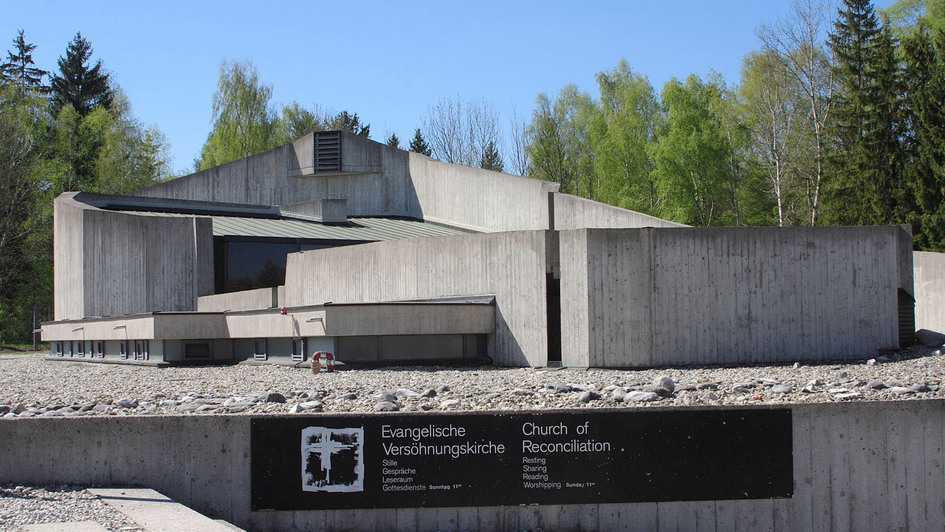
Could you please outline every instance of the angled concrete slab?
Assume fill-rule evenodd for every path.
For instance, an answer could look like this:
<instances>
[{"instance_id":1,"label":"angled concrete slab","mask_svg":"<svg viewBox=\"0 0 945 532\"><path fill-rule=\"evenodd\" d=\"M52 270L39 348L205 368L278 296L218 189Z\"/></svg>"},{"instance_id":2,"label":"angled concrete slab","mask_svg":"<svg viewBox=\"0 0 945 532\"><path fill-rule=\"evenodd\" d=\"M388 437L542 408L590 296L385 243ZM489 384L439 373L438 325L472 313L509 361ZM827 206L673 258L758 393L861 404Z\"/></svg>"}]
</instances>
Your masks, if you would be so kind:
<instances>
[{"instance_id":1,"label":"angled concrete slab","mask_svg":"<svg viewBox=\"0 0 945 532\"><path fill-rule=\"evenodd\" d=\"M232 532L240 529L226 522L209 518L151 489L123 488L91 488L87 490L150 532Z\"/></svg>"}]
</instances>

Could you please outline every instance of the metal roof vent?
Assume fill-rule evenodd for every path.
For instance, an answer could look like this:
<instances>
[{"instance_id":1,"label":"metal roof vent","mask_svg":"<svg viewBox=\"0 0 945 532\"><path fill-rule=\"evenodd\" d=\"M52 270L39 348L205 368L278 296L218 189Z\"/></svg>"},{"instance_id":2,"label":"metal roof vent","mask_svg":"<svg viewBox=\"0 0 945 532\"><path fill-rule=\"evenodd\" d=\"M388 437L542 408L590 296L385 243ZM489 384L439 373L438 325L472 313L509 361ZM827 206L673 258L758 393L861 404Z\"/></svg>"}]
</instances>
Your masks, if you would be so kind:
<instances>
[{"instance_id":1,"label":"metal roof vent","mask_svg":"<svg viewBox=\"0 0 945 532\"><path fill-rule=\"evenodd\" d=\"M340 173L342 168L341 147L342 135L340 131L323 131L314 133L314 167L313 169L315 174L326 173Z\"/></svg>"}]
</instances>

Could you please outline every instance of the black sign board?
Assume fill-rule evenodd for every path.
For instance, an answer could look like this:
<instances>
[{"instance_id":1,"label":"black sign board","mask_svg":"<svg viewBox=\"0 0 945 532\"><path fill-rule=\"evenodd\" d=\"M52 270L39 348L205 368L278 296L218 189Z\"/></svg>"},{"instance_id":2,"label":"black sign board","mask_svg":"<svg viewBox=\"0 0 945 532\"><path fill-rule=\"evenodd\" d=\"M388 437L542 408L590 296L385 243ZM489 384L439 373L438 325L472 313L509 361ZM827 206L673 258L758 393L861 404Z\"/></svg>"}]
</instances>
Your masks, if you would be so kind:
<instances>
[{"instance_id":1,"label":"black sign board","mask_svg":"<svg viewBox=\"0 0 945 532\"><path fill-rule=\"evenodd\" d=\"M252 510L282 510L505 505L749 499L792 497L793 486L792 426L790 409L754 409L557 411L540 413L387 414L253 418L251 432Z\"/></svg>"}]
</instances>

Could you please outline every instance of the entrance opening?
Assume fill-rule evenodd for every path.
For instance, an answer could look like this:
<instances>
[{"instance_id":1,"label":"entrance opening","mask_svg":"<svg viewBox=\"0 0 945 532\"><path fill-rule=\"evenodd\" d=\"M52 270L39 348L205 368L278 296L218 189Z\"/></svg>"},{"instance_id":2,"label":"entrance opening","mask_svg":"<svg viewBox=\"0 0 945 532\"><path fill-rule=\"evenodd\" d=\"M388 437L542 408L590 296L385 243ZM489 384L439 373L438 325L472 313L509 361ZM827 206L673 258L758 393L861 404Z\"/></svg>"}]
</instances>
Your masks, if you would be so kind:
<instances>
[{"instance_id":1,"label":"entrance opening","mask_svg":"<svg viewBox=\"0 0 945 532\"><path fill-rule=\"evenodd\" d=\"M560 279L555 279L552 273L547 273L546 278L547 322L548 366L560 366L562 361L561 344L561 316L560 293Z\"/></svg>"}]
</instances>

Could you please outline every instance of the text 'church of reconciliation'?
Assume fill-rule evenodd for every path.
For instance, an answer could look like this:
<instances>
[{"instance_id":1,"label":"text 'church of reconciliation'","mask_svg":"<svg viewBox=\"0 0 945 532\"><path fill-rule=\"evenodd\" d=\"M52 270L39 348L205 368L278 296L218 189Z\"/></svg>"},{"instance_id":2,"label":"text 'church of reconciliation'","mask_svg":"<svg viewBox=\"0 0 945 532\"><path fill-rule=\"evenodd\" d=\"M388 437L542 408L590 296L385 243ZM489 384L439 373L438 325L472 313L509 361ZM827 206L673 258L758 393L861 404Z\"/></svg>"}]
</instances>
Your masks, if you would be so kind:
<instances>
[{"instance_id":1,"label":"text 'church of reconciliation'","mask_svg":"<svg viewBox=\"0 0 945 532\"><path fill-rule=\"evenodd\" d=\"M174 364L256 360L280 363L305 362L317 351L330 351L344 363L471 362L487 359L500 366L648 367L662 365L759 363L850 358L910 344L917 320L912 241L908 226L787 228L693 228L561 193L555 183L445 163L342 132L317 132L273 150L121 196L66 192L55 200L55 320L41 325L53 357Z\"/></svg>"}]
</instances>

